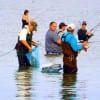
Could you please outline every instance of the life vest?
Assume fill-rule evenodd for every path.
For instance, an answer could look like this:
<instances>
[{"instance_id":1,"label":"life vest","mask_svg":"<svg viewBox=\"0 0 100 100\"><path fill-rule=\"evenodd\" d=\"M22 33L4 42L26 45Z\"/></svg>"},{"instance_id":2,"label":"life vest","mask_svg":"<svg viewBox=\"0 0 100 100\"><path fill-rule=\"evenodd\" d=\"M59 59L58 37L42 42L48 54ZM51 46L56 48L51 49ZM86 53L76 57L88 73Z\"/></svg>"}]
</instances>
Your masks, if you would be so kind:
<instances>
[{"instance_id":1,"label":"life vest","mask_svg":"<svg viewBox=\"0 0 100 100\"><path fill-rule=\"evenodd\" d=\"M18 35L18 41L15 47L15 50L16 48L17 52L26 53L28 52L28 49L20 42L19 37ZM34 34L30 33L30 34L27 32L26 40L30 47L31 47L32 35ZM25 28L26 30L26 27Z\"/></svg>"},{"instance_id":2,"label":"life vest","mask_svg":"<svg viewBox=\"0 0 100 100\"><path fill-rule=\"evenodd\" d=\"M65 39L67 35L70 35L68 34L65 35L65 33L62 37L62 49L64 57L63 55L63 61L64 65L66 65L72 68L72 67L76 67L77 65L77 63L76 58L78 53L74 51L73 50L69 43L64 41L66 40Z\"/></svg>"}]
</instances>

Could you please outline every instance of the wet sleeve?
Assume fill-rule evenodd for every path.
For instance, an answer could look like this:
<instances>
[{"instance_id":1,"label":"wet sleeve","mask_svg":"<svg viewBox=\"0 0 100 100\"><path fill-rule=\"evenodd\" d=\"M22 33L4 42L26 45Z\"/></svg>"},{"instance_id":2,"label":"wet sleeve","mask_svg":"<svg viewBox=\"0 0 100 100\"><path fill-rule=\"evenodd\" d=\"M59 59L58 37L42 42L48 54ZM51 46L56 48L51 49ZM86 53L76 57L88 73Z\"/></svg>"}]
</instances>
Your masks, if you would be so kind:
<instances>
[{"instance_id":1,"label":"wet sleeve","mask_svg":"<svg viewBox=\"0 0 100 100\"><path fill-rule=\"evenodd\" d=\"M27 33L27 29L22 29L20 33L19 34L19 40L26 40Z\"/></svg>"}]
</instances>

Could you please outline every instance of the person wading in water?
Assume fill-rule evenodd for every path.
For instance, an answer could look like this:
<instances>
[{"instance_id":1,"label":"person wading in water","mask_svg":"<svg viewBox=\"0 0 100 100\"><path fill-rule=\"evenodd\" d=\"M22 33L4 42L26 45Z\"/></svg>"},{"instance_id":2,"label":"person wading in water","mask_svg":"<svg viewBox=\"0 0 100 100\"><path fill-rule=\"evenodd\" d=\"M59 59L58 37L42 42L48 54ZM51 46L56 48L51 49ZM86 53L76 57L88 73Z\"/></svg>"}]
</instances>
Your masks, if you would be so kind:
<instances>
[{"instance_id":1,"label":"person wading in water","mask_svg":"<svg viewBox=\"0 0 100 100\"><path fill-rule=\"evenodd\" d=\"M61 22L59 25L59 29L58 34L60 37L61 38L67 28L67 25L65 23Z\"/></svg>"},{"instance_id":2,"label":"person wading in water","mask_svg":"<svg viewBox=\"0 0 100 100\"><path fill-rule=\"evenodd\" d=\"M37 46L38 44L33 41L32 40L33 31L36 31L37 29L37 23L31 19L29 20L29 24L21 30L21 31L18 35L18 43L16 45L15 50L16 48L18 58L19 64L20 67L24 67L31 66L26 56L26 53L31 52L32 52L32 45Z\"/></svg>"},{"instance_id":3,"label":"person wading in water","mask_svg":"<svg viewBox=\"0 0 100 100\"><path fill-rule=\"evenodd\" d=\"M77 71L77 59L78 53L80 50L84 49L87 44L87 42L83 42L82 44L77 44L77 40L74 35L74 32L75 28L74 24L69 24L67 27L67 31L62 37L62 43L63 57L63 69L64 73L76 73Z\"/></svg>"},{"instance_id":4,"label":"person wading in water","mask_svg":"<svg viewBox=\"0 0 100 100\"><path fill-rule=\"evenodd\" d=\"M45 39L45 46L46 54L50 54L57 55L62 53L61 42L61 40L57 32L57 23L55 22L51 22L49 26L49 29L46 34Z\"/></svg>"},{"instance_id":5,"label":"person wading in water","mask_svg":"<svg viewBox=\"0 0 100 100\"><path fill-rule=\"evenodd\" d=\"M22 28L26 27L24 26L27 25L29 24L29 18L28 17L29 11L27 10L25 10L23 15L22 18Z\"/></svg>"},{"instance_id":6,"label":"person wading in water","mask_svg":"<svg viewBox=\"0 0 100 100\"><path fill-rule=\"evenodd\" d=\"M93 35L91 32L87 31L86 27L87 25L86 21L83 21L82 23L82 27L79 29L77 35L78 33L78 38L79 42L89 41L87 40L90 39Z\"/></svg>"}]
</instances>

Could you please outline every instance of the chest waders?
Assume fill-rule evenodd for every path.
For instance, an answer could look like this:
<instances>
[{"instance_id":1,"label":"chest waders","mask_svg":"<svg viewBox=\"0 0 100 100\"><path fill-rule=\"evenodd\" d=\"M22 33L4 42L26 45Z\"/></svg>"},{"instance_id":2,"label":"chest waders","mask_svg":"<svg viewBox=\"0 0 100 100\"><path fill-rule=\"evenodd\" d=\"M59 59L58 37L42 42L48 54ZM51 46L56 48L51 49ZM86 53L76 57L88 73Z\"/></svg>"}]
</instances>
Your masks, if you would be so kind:
<instances>
[{"instance_id":1,"label":"chest waders","mask_svg":"<svg viewBox=\"0 0 100 100\"><path fill-rule=\"evenodd\" d=\"M20 68L21 67L26 67L31 66L26 56L26 53L28 53L28 49L19 41L19 36L18 38L18 43L17 43L15 48L17 52L18 60ZM26 40L27 42L30 46L31 48L32 35L32 33L28 34L30 33L27 33Z\"/></svg>"},{"instance_id":2,"label":"chest waders","mask_svg":"<svg viewBox=\"0 0 100 100\"><path fill-rule=\"evenodd\" d=\"M77 71L77 58L76 60L77 56L77 52L73 51L73 50L70 45L69 43L65 42L65 38L68 34L64 36L62 36L63 43L62 41L62 43L63 57L63 67L64 73L76 73Z\"/></svg>"}]
</instances>

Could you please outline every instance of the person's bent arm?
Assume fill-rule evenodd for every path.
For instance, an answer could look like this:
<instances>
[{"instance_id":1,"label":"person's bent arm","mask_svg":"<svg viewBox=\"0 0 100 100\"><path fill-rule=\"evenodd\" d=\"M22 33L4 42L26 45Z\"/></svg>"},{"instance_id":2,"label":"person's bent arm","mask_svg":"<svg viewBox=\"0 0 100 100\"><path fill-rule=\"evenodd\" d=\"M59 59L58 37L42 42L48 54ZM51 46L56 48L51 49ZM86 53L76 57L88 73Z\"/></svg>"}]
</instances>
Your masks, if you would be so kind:
<instances>
[{"instance_id":1,"label":"person's bent arm","mask_svg":"<svg viewBox=\"0 0 100 100\"><path fill-rule=\"evenodd\" d=\"M63 44L61 43L63 42L59 39L55 42L59 45Z\"/></svg>"},{"instance_id":2,"label":"person's bent arm","mask_svg":"<svg viewBox=\"0 0 100 100\"><path fill-rule=\"evenodd\" d=\"M61 45L62 43L62 42L59 36L55 33L54 34L52 37L53 41L58 45Z\"/></svg>"},{"instance_id":3,"label":"person's bent arm","mask_svg":"<svg viewBox=\"0 0 100 100\"><path fill-rule=\"evenodd\" d=\"M31 40L31 44L34 46L38 46L39 44L39 43L32 41Z\"/></svg>"},{"instance_id":4,"label":"person's bent arm","mask_svg":"<svg viewBox=\"0 0 100 100\"><path fill-rule=\"evenodd\" d=\"M77 44L77 41L75 37L71 38L70 36L69 40L70 38L69 42L72 48L75 52L77 52L83 49L83 46L80 44L81 45Z\"/></svg>"},{"instance_id":5,"label":"person's bent arm","mask_svg":"<svg viewBox=\"0 0 100 100\"><path fill-rule=\"evenodd\" d=\"M85 50L88 43L86 42L88 41L86 41L81 44L77 44L77 42L75 38L73 38L71 42L71 46L73 49L73 50L77 52L83 49L84 50Z\"/></svg>"},{"instance_id":6,"label":"person's bent arm","mask_svg":"<svg viewBox=\"0 0 100 100\"><path fill-rule=\"evenodd\" d=\"M25 40L21 40L20 42L29 50L30 53L32 50L32 49L29 45Z\"/></svg>"}]
</instances>

